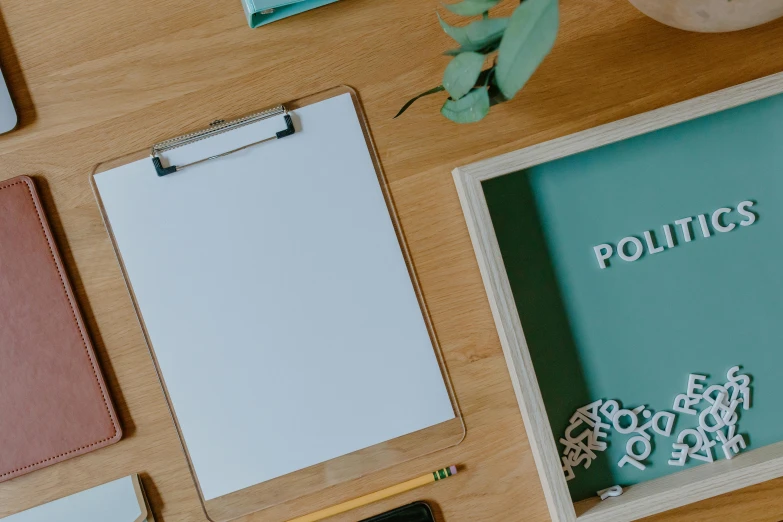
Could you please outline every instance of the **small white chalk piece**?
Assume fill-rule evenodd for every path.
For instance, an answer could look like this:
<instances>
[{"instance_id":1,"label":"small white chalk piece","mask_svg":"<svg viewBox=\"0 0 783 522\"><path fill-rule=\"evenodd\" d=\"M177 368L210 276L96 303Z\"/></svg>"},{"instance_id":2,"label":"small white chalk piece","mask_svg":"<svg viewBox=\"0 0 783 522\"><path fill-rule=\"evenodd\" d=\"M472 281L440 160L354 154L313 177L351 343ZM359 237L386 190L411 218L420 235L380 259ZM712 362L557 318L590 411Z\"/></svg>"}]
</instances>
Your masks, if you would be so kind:
<instances>
[{"instance_id":1,"label":"small white chalk piece","mask_svg":"<svg viewBox=\"0 0 783 522\"><path fill-rule=\"evenodd\" d=\"M687 444L675 443L672 445L674 449L672 453L672 460L668 460L668 464L672 466L684 466L687 460L688 456L688 452L690 448Z\"/></svg>"},{"instance_id":2,"label":"small white chalk piece","mask_svg":"<svg viewBox=\"0 0 783 522\"><path fill-rule=\"evenodd\" d=\"M620 409L620 404L615 400L606 400L602 405L599 410L602 415L610 422L613 420L614 416Z\"/></svg>"},{"instance_id":3,"label":"small white chalk piece","mask_svg":"<svg viewBox=\"0 0 783 522\"><path fill-rule=\"evenodd\" d=\"M620 496L623 492L623 487L617 485L598 491L597 494L601 500L606 500L607 498Z\"/></svg>"},{"instance_id":4,"label":"small white chalk piece","mask_svg":"<svg viewBox=\"0 0 783 522\"><path fill-rule=\"evenodd\" d=\"M636 430L638 426L638 419L636 415L633 411L625 409L621 409L615 413L612 421L614 429L619 433L624 434L628 434ZM627 427L622 427L620 422L623 417L629 417L631 420Z\"/></svg>"},{"instance_id":5,"label":"small white chalk piece","mask_svg":"<svg viewBox=\"0 0 783 522\"><path fill-rule=\"evenodd\" d=\"M698 411L691 407L697 405L700 401L700 399L690 397L685 394L676 395L673 405L672 409L677 412L682 413L693 415L698 415Z\"/></svg>"},{"instance_id":6,"label":"small white chalk piece","mask_svg":"<svg viewBox=\"0 0 783 522\"><path fill-rule=\"evenodd\" d=\"M703 381L707 379L707 375L694 374L690 374L688 378L688 382L686 392L687 397L696 398L701 400L704 388L704 384L696 381Z\"/></svg>"},{"instance_id":7,"label":"small white chalk piece","mask_svg":"<svg viewBox=\"0 0 783 522\"><path fill-rule=\"evenodd\" d=\"M640 462L626 455L618 462L618 466L622 468L626 464L630 464L639 469L640 470L645 470L646 466ZM645 440L647 439L642 439Z\"/></svg>"}]
</instances>

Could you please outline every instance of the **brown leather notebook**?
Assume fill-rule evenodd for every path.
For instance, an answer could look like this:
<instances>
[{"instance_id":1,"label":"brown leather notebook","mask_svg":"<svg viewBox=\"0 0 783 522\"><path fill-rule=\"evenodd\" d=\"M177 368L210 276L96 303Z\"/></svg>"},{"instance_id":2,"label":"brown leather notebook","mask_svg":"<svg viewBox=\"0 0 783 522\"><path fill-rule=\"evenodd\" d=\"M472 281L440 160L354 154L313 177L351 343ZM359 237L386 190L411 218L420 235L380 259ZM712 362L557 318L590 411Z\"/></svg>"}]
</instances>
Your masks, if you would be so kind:
<instances>
[{"instance_id":1,"label":"brown leather notebook","mask_svg":"<svg viewBox=\"0 0 783 522\"><path fill-rule=\"evenodd\" d=\"M0 182L0 482L117 442L122 434L96 358L32 180L23 176Z\"/></svg>"}]
</instances>

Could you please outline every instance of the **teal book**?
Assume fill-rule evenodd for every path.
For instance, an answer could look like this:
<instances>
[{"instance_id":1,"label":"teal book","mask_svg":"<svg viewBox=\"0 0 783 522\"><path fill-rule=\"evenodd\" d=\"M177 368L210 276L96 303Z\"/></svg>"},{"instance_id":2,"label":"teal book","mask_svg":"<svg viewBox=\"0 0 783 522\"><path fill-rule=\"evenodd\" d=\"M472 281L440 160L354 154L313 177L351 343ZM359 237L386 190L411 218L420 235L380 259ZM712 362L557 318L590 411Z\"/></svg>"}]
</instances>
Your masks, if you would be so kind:
<instances>
[{"instance_id":1,"label":"teal book","mask_svg":"<svg viewBox=\"0 0 783 522\"><path fill-rule=\"evenodd\" d=\"M338 0L242 0L243 5L250 27L255 28L294 15L332 3Z\"/></svg>"}]
</instances>

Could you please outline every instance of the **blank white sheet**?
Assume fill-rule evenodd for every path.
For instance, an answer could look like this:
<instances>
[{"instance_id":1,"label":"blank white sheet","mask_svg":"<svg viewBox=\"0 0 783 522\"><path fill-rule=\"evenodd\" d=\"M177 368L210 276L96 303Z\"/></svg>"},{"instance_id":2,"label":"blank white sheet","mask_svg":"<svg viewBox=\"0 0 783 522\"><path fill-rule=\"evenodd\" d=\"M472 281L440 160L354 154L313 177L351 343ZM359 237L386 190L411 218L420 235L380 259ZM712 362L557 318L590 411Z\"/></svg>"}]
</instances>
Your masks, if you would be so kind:
<instances>
[{"instance_id":1,"label":"blank white sheet","mask_svg":"<svg viewBox=\"0 0 783 522\"><path fill-rule=\"evenodd\" d=\"M9 522L139 522L146 509L139 505L139 501L134 486L134 481L139 479L135 476L128 476L30 509L3 519Z\"/></svg>"},{"instance_id":2,"label":"blank white sheet","mask_svg":"<svg viewBox=\"0 0 783 522\"><path fill-rule=\"evenodd\" d=\"M298 133L159 178L148 158L95 175L95 180L206 501L452 419L454 412L382 193L351 96L345 94L294 111ZM165 159L179 165L267 137L285 127L279 117L172 151Z\"/></svg>"}]
</instances>

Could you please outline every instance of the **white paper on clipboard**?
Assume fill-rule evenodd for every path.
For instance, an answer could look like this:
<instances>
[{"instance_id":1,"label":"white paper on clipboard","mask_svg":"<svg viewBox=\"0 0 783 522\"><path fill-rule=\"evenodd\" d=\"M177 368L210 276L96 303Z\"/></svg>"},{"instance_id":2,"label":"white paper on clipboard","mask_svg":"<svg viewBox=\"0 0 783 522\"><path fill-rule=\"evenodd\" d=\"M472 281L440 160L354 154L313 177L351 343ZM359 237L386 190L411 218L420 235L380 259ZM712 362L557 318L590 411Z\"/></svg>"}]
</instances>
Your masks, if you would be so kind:
<instances>
[{"instance_id":1,"label":"white paper on clipboard","mask_svg":"<svg viewBox=\"0 0 783 522\"><path fill-rule=\"evenodd\" d=\"M350 95L345 94L294 110L298 133L159 178L148 157L95 175L94 180L193 465L204 499L210 500L277 477L453 419L455 413ZM281 124L267 120L171 151L168 161L184 163L248 143Z\"/></svg>"}]
</instances>

